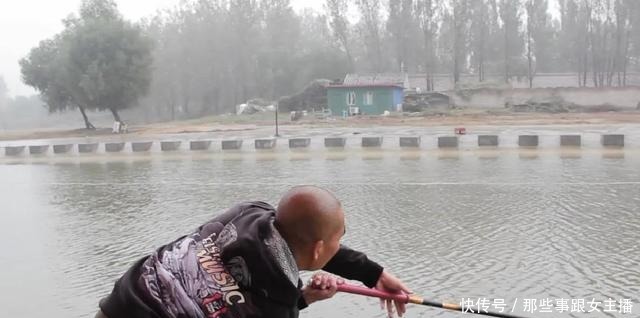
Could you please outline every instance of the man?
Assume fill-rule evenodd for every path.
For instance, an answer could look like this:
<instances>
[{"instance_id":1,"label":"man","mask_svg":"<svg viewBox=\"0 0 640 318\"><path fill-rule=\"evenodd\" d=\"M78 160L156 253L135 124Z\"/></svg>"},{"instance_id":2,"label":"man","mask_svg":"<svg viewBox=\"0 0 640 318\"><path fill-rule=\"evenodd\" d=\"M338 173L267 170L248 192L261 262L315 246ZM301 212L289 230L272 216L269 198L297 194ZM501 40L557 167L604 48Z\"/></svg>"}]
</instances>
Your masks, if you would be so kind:
<instances>
[{"instance_id":1,"label":"man","mask_svg":"<svg viewBox=\"0 0 640 318\"><path fill-rule=\"evenodd\" d=\"M258 317L289 318L298 317L299 310L314 302L332 297L336 292L337 278L323 274L314 276L312 284L303 287L299 277L299 270L313 271L322 269L349 279L359 280L366 285L393 292L410 292L401 282L363 254L340 245L340 240L345 232L344 215L340 202L327 190L311 186L300 186L289 190L281 199L276 210L265 202L250 202L237 205L198 228L195 232L160 248L149 256L138 261L117 281L111 294L101 301L97 317L119 318L184 317L230 318ZM404 304L395 303L399 316L404 313ZM392 314L392 305L387 303L388 311Z\"/></svg>"}]
</instances>

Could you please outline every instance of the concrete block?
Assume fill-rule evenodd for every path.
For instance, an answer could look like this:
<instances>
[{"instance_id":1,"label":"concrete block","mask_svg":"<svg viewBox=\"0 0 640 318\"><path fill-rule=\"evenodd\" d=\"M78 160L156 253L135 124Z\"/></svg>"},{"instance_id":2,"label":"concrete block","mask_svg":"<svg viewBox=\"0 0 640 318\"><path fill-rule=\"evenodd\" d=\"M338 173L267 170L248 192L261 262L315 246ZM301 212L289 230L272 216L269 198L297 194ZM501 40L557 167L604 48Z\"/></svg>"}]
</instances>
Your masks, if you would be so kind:
<instances>
[{"instance_id":1,"label":"concrete block","mask_svg":"<svg viewBox=\"0 0 640 318\"><path fill-rule=\"evenodd\" d=\"M73 147L73 144L66 144L62 145L54 145L53 148L54 154L60 154L69 153Z\"/></svg>"},{"instance_id":2,"label":"concrete block","mask_svg":"<svg viewBox=\"0 0 640 318\"><path fill-rule=\"evenodd\" d=\"M382 146L383 141L383 137L362 137L361 146L365 148L380 147Z\"/></svg>"},{"instance_id":3,"label":"concrete block","mask_svg":"<svg viewBox=\"0 0 640 318\"><path fill-rule=\"evenodd\" d=\"M344 148L346 144L346 138L344 137L329 137L325 138L324 143L326 148Z\"/></svg>"},{"instance_id":4,"label":"concrete block","mask_svg":"<svg viewBox=\"0 0 640 318\"><path fill-rule=\"evenodd\" d=\"M222 142L222 150L237 150L241 149L243 141L241 140L225 140L223 141Z\"/></svg>"},{"instance_id":5,"label":"concrete block","mask_svg":"<svg viewBox=\"0 0 640 318\"><path fill-rule=\"evenodd\" d=\"M44 154L48 151L49 147L49 145L36 145L34 146L29 146L29 151L31 155L35 155Z\"/></svg>"},{"instance_id":6,"label":"concrete block","mask_svg":"<svg viewBox=\"0 0 640 318\"><path fill-rule=\"evenodd\" d=\"M438 137L438 147L441 148L457 148L458 146L458 137L456 136L440 136L442 137Z\"/></svg>"},{"instance_id":7,"label":"concrete block","mask_svg":"<svg viewBox=\"0 0 640 318\"><path fill-rule=\"evenodd\" d=\"M106 143L105 146L105 151L111 153L116 152L120 152L124 149L125 145L125 143L123 142L117 142L115 143Z\"/></svg>"},{"instance_id":8,"label":"concrete block","mask_svg":"<svg viewBox=\"0 0 640 318\"><path fill-rule=\"evenodd\" d=\"M560 138L560 145L564 147L581 147L581 136L579 135L561 135Z\"/></svg>"},{"instance_id":9,"label":"concrete block","mask_svg":"<svg viewBox=\"0 0 640 318\"><path fill-rule=\"evenodd\" d=\"M132 142L131 144L131 148L133 152L149 152L153 144L154 143L150 141L148 142Z\"/></svg>"},{"instance_id":10,"label":"concrete block","mask_svg":"<svg viewBox=\"0 0 640 318\"><path fill-rule=\"evenodd\" d=\"M7 146L9 147L5 147L5 155L8 156L17 156L23 153L25 149L25 146Z\"/></svg>"},{"instance_id":11,"label":"concrete block","mask_svg":"<svg viewBox=\"0 0 640 318\"><path fill-rule=\"evenodd\" d=\"M602 146L607 147L624 147L625 143L625 137L624 135L614 134L609 134L607 135L602 135L601 139L602 145Z\"/></svg>"},{"instance_id":12,"label":"concrete block","mask_svg":"<svg viewBox=\"0 0 640 318\"><path fill-rule=\"evenodd\" d=\"M292 138L294 139L289 139L289 148L308 148L310 145L311 139L309 138Z\"/></svg>"},{"instance_id":13,"label":"concrete block","mask_svg":"<svg viewBox=\"0 0 640 318\"><path fill-rule=\"evenodd\" d=\"M421 143L421 137L417 136L419 137L400 137L399 140L399 146L405 148L419 148Z\"/></svg>"},{"instance_id":14,"label":"concrete block","mask_svg":"<svg viewBox=\"0 0 640 318\"><path fill-rule=\"evenodd\" d=\"M179 150L181 143L181 141L162 141L161 144L161 151L175 151Z\"/></svg>"},{"instance_id":15,"label":"concrete block","mask_svg":"<svg viewBox=\"0 0 640 318\"><path fill-rule=\"evenodd\" d=\"M97 151L99 143L90 143L88 144L78 144L78 152L81 153L93 153Z\"/></svg>"},{"instance_id":16,"label":"concrete block","mask_svg":"<svg viewBox=\"0 0 640 318\"><path fill-rule=\"evenodd\" d=\"M190 144L190 150L195 151L204 151L209 149L211 145L212 141L208 140L202 140L198 141L191 141Z\"/></svg>"},{"instance_id":17,"label":"concrete block","mask_svg":"<svg viewBox=\"0 0 640 318\"><path fill-rule=\"evenodd\" d=\"M535 135L520 135L518 141L518 145L521 147L538 147L539 143L539 136Z\"/></svg>"},{"instance_id":18,"label":"concrete block","mask_svg":"<svg viewBox=\"0 0 640 318\"><path fill-rule=\"evenodd\" d=\"M276 145L276 139L256 139L255 142L255 149L265 150L266 149L273 149Z\"/></svg>"},{"instance_id":19,"label":"concrete block","mask_svg":"<svg viewBox=\"0 0 640 318\"><path fill-rule=\"evenodd\" d=\"M478 146L481 147L497 147L499 144L499 137L496 135L479 135L478 138Z\"/></svg>"}]
</instances>

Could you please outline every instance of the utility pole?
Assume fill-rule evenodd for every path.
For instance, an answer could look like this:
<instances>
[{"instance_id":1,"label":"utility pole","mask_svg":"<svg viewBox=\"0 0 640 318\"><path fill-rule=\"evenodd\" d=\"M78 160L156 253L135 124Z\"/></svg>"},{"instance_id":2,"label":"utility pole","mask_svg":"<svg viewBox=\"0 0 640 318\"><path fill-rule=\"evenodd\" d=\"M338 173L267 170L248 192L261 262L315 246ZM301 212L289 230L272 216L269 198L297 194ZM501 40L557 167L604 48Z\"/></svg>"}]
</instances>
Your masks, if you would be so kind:
<instances>
[{"instance_id":1,"label":"utility pole","mask_svg":"<svg viewBox=\"0 0 640 318\"><path fill-rule=\"evenodd\" d=\"M276 103L275 108L275 137L280 137L279 133L278 118L279 103Z\"/></svg>"}]
</instances>

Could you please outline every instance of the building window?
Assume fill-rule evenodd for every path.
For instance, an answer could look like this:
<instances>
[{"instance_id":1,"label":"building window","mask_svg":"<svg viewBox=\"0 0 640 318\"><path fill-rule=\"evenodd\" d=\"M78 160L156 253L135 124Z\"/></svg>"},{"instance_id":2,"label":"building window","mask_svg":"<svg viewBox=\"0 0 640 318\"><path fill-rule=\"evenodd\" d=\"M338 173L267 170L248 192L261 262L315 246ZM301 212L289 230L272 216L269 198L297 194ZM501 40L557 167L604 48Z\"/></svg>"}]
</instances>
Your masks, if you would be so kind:
<instances>
[{"instance_id":1,"label":"building window","mask_svg":"<svg viewBox=\"0 0 640 318\"><path fill-rule=\"evenodd\" d=\"M356 104L356 93L353 91L347 93L347 105L352 106Z\"/></svg>"},{"instance_id":2,"label":"building window","mask_svg":"<svg viewBox=\"0 0 640 318\"><path fill-rule=\"evenodd\" d=\"M369 91L367 91L363 96L363 104L366 105L373 105L373 92Z\"/></svg>"}]
</instances>

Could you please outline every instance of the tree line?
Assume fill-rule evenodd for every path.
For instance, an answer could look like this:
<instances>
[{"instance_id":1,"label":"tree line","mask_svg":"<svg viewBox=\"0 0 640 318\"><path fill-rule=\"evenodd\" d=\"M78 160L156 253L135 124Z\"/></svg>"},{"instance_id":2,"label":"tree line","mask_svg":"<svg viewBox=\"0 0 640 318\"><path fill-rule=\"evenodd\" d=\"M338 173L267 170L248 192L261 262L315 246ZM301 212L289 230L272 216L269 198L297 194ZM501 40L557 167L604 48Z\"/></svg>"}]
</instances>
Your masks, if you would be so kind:
<instances>
[{"instance_id":1,"label":"tree line","mask_svg":"<svg viewBox=\"0 0 640 318\"><path fill-rule=\"evenodd\" d=\"M488 0L326 0L322 12L307 10L295 13L289 0L183 0L180 4L134 24L122 19L113 0L83 0L78 16L65 19L65 30L52 39L45 40L21 62L25 82L37 88L50 108L55 110L71 108L110 110L118 121L117 110L140 104L157 119L172 119L230 112L238 104L253 98L274 100L297 92L314 79L341 79L348 72L369 73L404 72L424 74L428 90L434 90L434 74L449 74L456 85L462 76L472 74L482 83L498 76L507 83L515 77L527 78L531 86L537 73L576 73L576 84L580 86L625 86L628 72L637 70L640 53L640 0Z\"/></svg>"},{"instance_id":2,"label":"tree line","mask_svg":"<svg viewBox=\"0 0 640 318\"><path fill-rule=\"evenodd\" d=\"M386 10L380 11L381 2L377 0L354 0L362 19L356 24L345 23L349 0L328 0L328 18L339 26L332 28L335 39L340 41L344 52L349 52L348 47L364 47L365 55L356 56L356 70L380 72L404 70L413 73L425 73L428 89L433 89L433 73L450 73L454 83L460 82L461 74L474 74L480 82L486 81L488 75L502 74L503 81L508 82L515 76L527 77L531 87L537 73L575 72L578 86L625 86L628 71L637 66L640 53L640 2L632 0L473 0L406 0L388 1Z\"/></svg>"}]
</instances>

